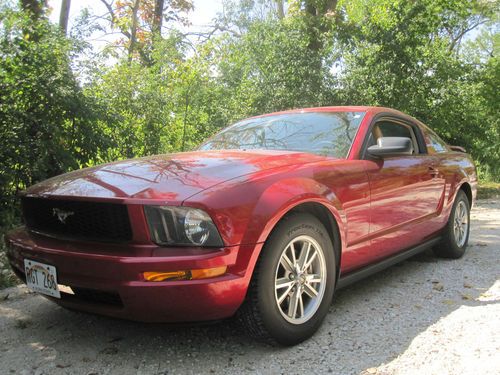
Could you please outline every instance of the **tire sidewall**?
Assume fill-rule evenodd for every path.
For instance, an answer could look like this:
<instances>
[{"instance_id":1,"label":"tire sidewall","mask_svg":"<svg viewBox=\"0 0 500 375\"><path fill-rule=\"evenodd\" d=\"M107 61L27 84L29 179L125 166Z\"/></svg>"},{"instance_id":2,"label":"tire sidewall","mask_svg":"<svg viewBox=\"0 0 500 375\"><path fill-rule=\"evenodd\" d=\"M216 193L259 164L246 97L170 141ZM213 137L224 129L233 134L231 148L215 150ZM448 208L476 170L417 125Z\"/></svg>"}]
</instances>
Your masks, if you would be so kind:
<instances>
[{"instance_id":1,"label":"tire sidewall","mask_svg":"<svg viewBox=\"0 0 500 375\"><path fill-rule=\"evenodd\" d=\"M283 220L273 232L263 248L262 260L260 266L259 280L258 284L259 308L261 312L264 326L275 339L280 343L288 345L300 342L308 338L318 329L327 313L331 304L335 287L336 271L336 265L333 244L323 225L314 216L306 214L297 214ZM283 250L295 238L302 235L307 235L315 239L322 248L327 270L325 291L320 306L314 315L307 321L298 325L286 321L282 316L275 300L275 272Z\"/></svg>"}]
</instances>

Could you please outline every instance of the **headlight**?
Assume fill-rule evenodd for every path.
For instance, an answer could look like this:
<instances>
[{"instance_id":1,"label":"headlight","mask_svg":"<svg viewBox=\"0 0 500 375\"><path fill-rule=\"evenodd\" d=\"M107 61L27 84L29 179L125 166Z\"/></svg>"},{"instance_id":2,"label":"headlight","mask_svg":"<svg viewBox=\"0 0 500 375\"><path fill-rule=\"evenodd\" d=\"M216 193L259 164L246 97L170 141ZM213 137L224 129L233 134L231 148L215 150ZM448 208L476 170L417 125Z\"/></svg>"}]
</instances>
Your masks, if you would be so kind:
<instances>
[{"instance_id":1,"label":"headlight","mask_svg":"<svg viewBox=\"0 0 500 375\"><path fill-rule=\"evenodd\" d=\"M146 216L150 231L152 241L159 245L167 246L184 245L212 247L222 247L223 243L218 231L210 217L207 213L199 209L187 207L153 206L144 206Z\"/></svg>"}]
</instances>

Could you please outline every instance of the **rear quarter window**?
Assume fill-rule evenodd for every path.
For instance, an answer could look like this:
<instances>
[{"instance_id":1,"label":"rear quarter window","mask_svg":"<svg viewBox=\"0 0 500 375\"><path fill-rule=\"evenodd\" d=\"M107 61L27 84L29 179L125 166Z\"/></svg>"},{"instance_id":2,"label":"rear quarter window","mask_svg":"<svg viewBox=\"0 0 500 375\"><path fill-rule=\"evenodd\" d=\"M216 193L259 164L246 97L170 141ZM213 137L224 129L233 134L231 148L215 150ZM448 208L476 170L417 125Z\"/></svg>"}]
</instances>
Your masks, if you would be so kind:
<instances>
[{"instance_id":1,"label":"rear quarter window","mask_svg":"<svg viewBox=\"0 0 500 375\"><path fill-rule=\"evenodd\" d=\"M431 131L427 130L426 135L426 145L429 153L443 153L448 151L448 149L447 145L438 135Z\"/></svg>"}]
</instances>

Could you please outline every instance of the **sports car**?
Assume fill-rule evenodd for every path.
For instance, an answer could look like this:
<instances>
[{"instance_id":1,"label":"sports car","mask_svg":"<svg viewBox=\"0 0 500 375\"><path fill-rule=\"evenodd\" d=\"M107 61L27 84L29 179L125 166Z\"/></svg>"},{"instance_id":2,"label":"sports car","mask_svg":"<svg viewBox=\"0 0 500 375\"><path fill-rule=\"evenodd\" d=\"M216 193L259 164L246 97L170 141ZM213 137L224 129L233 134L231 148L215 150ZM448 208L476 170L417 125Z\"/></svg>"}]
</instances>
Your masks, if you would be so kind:
<instances>
[{"instance_id":1,"label":"sports car","mask_svg":"<svg viewBox=\"0 0 500 375\"><path fill-rule=\"evenodd\" d=\"M364 277L430 248L440 257L460 258L466 250L470 226L470 209L475 199L477 179L473 161L461 146L448 146L436 133L414 118L392 109L377 107L347 106L299 109L263 115L240 121L224 129L193 151L124 160L75 171L43 181L25 190L20 196L24 225L6 235L8 259L13 270L32 290L69 309L146 322L185 322L218 320L234 316L255 337L284 345L294 345L310 337L318 329L329 310L335 291Z\"/></svg>"}]
</instances>

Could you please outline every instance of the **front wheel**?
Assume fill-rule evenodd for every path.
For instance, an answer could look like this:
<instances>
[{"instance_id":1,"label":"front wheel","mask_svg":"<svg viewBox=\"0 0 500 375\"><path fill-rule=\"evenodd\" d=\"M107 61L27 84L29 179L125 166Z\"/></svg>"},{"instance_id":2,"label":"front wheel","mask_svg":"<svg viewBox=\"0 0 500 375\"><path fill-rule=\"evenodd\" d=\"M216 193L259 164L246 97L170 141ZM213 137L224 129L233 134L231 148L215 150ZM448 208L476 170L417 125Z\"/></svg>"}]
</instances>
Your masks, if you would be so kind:
<instances>
[{"instance_id":1,"label":"front wheel","mask_svg":"<svg viewBox=\"0 0 500 375\"><path fill-rule=\"evenodd\" d=\"M443 238L441 242L433 248L434 253L439 257L457 259L464 255L468 243L470 228L470 203L465 193L461 189L457 194L450 215L448 222L443 234Z\"/></svg>"},{"instance_id":2,"label":"front wheel","mask_svg":"<svg viewBox=\"0 0 500 375\"><path fill-rule=\"evenodd\" d=\"M246 300L239 313L240 321L254 337L268 341L274 341L283 345L294 345L312 336L322 323L332 301L335 284L335 259L332 241L322 223L310 214L293 214L281 221L267 240L255 269Z\"/></svg>"}]
</instances>

